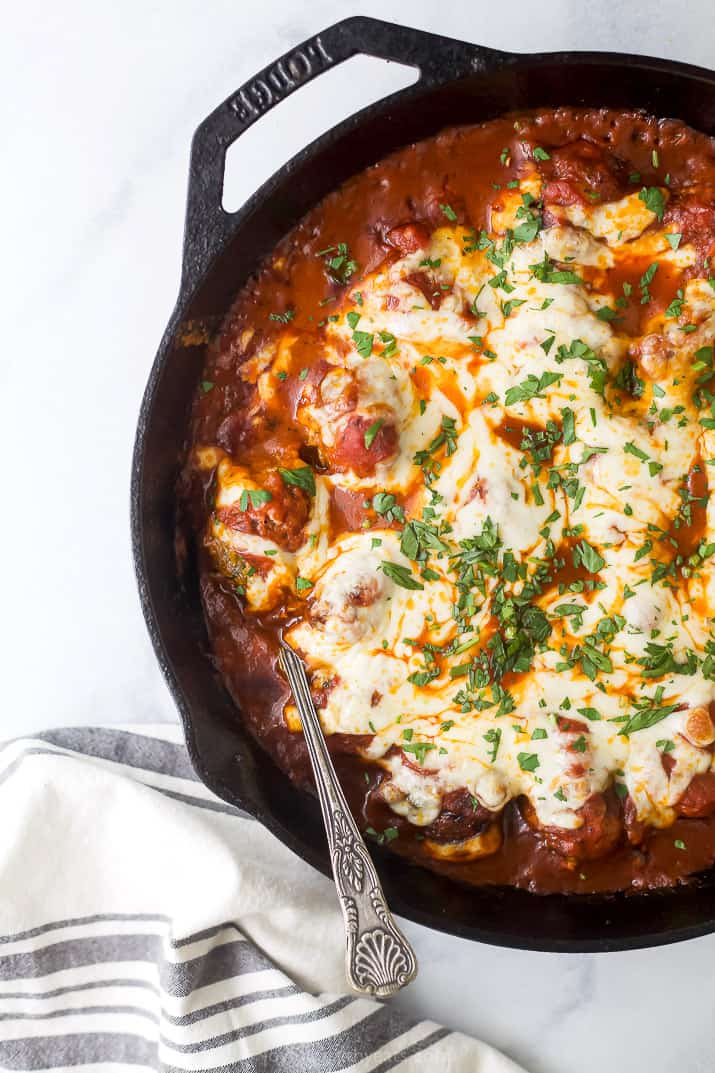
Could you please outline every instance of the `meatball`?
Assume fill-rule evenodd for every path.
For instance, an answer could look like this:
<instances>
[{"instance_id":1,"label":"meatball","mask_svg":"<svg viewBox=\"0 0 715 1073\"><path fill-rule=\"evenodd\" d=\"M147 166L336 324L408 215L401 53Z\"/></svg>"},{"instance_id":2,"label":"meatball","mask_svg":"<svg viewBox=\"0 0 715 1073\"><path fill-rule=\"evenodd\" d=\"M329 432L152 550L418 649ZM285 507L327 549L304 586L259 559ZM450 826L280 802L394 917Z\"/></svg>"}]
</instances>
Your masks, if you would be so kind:
<instances>
[{"instance_id":1,"label":"meatball","mask_svg":"<svg viewBox=\"0 0 715 1073\"><path fill-rule=\"evenodd\" d=\"M443 797L441 811L436 820L425 829L424 836L438 842L456 842L466 840L481 831L487 823L494 819L494 814L482 806L478 801L465 787L448 793Z\"/></svg>"},{"instance_id":2,"label":"meatball","mask_svg":"<svg viewBox=\"0 0 715 1073\"><path fill-rule=\"evenodd\" d=\"M547 845L562 856L578 860L587 860L602 857L613 849L621 837L623 826L622 818L614 795L593 794L577 813L583 821L580 827L572 829L553 826L540 826L535 811L530 803L522 806L522 811L529 826L536 830Z\"/></svg>"},{"instance_id":3,"label":"meatball","mask_svg":"<svg viewBox=\"0 0 715 1073\"><path fill-rule=\"evenodd\" d=\"M715 250L715 190L711 189L700 193L699 197L679 197L670 202L664 216L664 224L682 234L684 243L693 243L701 257L706 257Z\"/></svg>"},{"instance_id":4,"label":"meatball","mask_svg":"<svg viewBox=\"0 0 715 1073\"><path fill-rule=\"evenodd\" d=\"M636 343L631 344L628 352L630 357L637 362L640 371L649 379L656 380L663 378L667 373L669 365L674 357L674 351L661 336L654 334L645 336Z\"/></svg>"},{"instance_id":5,"label":"meatball","mask_svg":"<svg viewBox=\"0 0 715 1073\"><path fill-rule=\"evenodd\" d=\"M354 644L370 634L381 624L385 609L385 575L376 571L379 561L372 551L347 549L329 564L316 586L310 613L312 621L321 625L325 635L343 644Z\"/></svg>"},{"instance_id":6,"label":"meatball","mask_svg":"<svg viewBox=\"0 0 715 1073\"><path fill-rule=\"evenodd\" d=\"M316 445L324 463L336 471L353 471L359 478L373 475L376 465L395 456L399 445L397 409L402 401L399 387L390 367L380 358L366 360L356 371L336 366L327 366L320 382L311 386L311 397L298 407L297 419L306 429L311 440Z\"/></svg>"},{"instance_id":7,"label":"meatball","mask_svg":"<svg viewBox=\"0 0 715 1073\"><path fill-rule=\"evenodd\" d=\"M627 191L627 177L621 164L616 157L603 148L582 138L562 147L550 151L550 159L539 163L540 170L545 180L543 195L544 202L566 206L578 203L588 203L597 195L600 201L609 201L619 199Z\"/></svg>"},{"instance_id":8,"label":"meatball","mask_svg":"<svg viewBox=\"0 0 715 1073\"><path fill-rule=\"evenodd\" d=\"M418 271L410 274L405 277L405 281L421 292L425 299L433 310L439 310L444 293L441 287L432 274L422 271Z\"/></svg>"},{"instance_id":9,"label":"meatball","mask_svg":"<svg viewBox=\"0 0 715 1073\"><path fill-rule=\"evenodd\" d=\"M680 815L688 817L706 817L715 814L715 770L695 775L677 804L676 809Z\"/></svg>"},{"instance_id":10,"label":"meatball","mask_svg":"<svg viewBox=\"0 0 715 1073\"><path fill-rule=\"evenodd\" d=\"M395 425L388 420L358 414L354 414L345 421L336 435L335 443L328 453L332 464L338 470L352 470L358 477L367 477L374 473L376 465L395 456L398 446L398 434Z\"/></svg>"},{"instance_id":11,"label":"meatball","mask_svg":"<svg viewBox=\"0 0 715 1073\"><path fill-rule=\"evenodd\" d=\"M274 542L287 551L295 551L303 542L303 531L310 513L310 501L306 492L297 486L285 484L279 473L272 471L261 482L261 488L271 496L265 503L249 495L227 507L220 507L217 511L218 519L229 528L255 535Z\"/></svg>"},{"instance_id":12,"label":"meatball","mask_svg":"<svg viewBox=\"0 0 715 1073\"><path fill-rule=\"evenodd\" d=\"M427 246L429 241L429 234L424 226L416 222L395 227L388 231L385 237L386 243L398 250L402 256L417 252Z\"/></svg>"}]
</instances>

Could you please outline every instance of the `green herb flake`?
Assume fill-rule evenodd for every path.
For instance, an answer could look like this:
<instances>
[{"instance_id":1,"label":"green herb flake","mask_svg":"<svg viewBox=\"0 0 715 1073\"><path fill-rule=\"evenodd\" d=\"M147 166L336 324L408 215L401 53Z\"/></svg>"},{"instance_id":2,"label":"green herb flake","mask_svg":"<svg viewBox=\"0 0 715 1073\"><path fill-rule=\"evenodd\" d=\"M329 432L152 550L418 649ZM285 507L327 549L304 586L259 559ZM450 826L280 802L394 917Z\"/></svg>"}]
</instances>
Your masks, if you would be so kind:
<instances>
[{"instance_id":1,"label":"green herb flake","mask_svg":"<svg viewBox=\"0 0 715 1073\"><path fill-rule=\"evenodd\" d=\"M601 555L584 539L579 542L573 550L574 565L582 564L591 573L598 573L605 565L605 561Z\"/></svg>"},{"instance_id":2,"label":"green herb flake","mask_svg":"<svg viewBox=\"0 0 715 1073\"><path fill-rule=\"evenodd\" d=\"M370 449L384 423L384 419L380 418L371 424L364 434L364 445L367 450Z\"/></svg>"},{"instance_id":3,"label":"green herb flake","mask_svg":"<svg viewBox=\"0 0 715 1073\"><path fill-rule=\"evenodd\" d=\"M414 742L412 743L402 745L403 751L414 755L420 765L424 765L426 754L431 750L435 749L436 745L430 742Z\"/></svg>"},{"instance_id":4,"label":"green herb flake","mask_svg":"<svg viewBox=\"0 0 715 1073\"><path fill-rule=\"evenodd\" d=\"M382 561L380 567L385 575L391 579L394 583L403 588L410 590L424 590L424 585L415 578L408 567L388 561Z\"/></svg>"},{"instance_id":5,"label":"green herb flake","mask_svg":"<svg viewBox=\"0 0 715 1073\"><path fill-rule=\"evenodd\" d=\"M496 759L502 736L502 732L500 728L492 727L483 736L484 740L491 746L489 753L489 759L490 763L494 763Z\"/></svg>"},{"instance_id":6,"label":"green herb flake","mask_svg":"<svg viewBox=\"0 0 715 1073\"><path fill-rule=\"evenodd\" d=\"M326 273L333 282L343 286L347 285L358 268L357 262L351 257L346 243L338 243L337 246L331 246L318 252L318 256L324 257Z\"/></svg>"},{"instance_id":7,"label":"green herb flake","mask_svg":"<svg viewBox=\"0 0 715 1073\"><path fill-rule=\"evenodd\" d=\"M665 210L665 199L661 190L657 187L643 187L638 195L639 199L643 202L648 210L654 213L658 220L662 222Z\"/></svg>"},{"instance_id":8,"label":"green herb flake","mask_svg":"<svg viewBox=\"0 0 715 1073\"><path fill-rule=\"evenodd\" d=\"M374 341L374 334L363 331L357 330L353 331L352 338L359 355L365 358L369 357L372 352Z\"/></svg>"},{"instance_id":9,"label":"green herb flake","mask_svg":"<svg viewBox=\"0 0 715 1073\"><path fill-rule=\"evenodd\" d=\"M576 438L575 429L575 416L572 409L565 407L560 410L562 417L562 426L563 444L567 446L575 442Z\"/></svg>"},{"instance_id":10,"label":"green herb flake","mask_svg":"<svg viewBox=\"0 0 715 1073\"><path fill-rule=\"evenodd\" d=\"M537 397L543 397L543 393L547 387L557 383L562 379L562 374L545 371L538 379L534 374L529 374L526 380L508 389L505 396L505 405L509 406Z\"/></svg>"},{"instance_id":11,"label":"green herb flake","mask_svg":"<svg viewBox=\"0 0 715 1073\"><path fill-rule=\"evenodd\" d=\"M316 489L314 473L310 467L305 466L293 469L289 469L280 467L278 471L283 481L287 485L292 485L300 488L313 497L316 493Z\"/></svg>"},{"instance_id":12,"label":"green herb flake","mask_svg":"<svg viewBox=\"0 0 715 1073\"><path fill-rule=\"evenodd\" d=\"M296 316L295 310L289 309L281 313L269 313L269 319L284 324L288 324Z\"/></svg>"},{"instance_id":13,"label":"green herb flake","mask_svg":"<svg viewBox=\"0 0 715 1073\"><path fill-rule=\"evenodd\" d=\"M262 489L244 489L239 499L239 507L243 512L248 509L249 503L255 510L271 501L273 497L270 491Z\"/></svg>"}]
</instances>

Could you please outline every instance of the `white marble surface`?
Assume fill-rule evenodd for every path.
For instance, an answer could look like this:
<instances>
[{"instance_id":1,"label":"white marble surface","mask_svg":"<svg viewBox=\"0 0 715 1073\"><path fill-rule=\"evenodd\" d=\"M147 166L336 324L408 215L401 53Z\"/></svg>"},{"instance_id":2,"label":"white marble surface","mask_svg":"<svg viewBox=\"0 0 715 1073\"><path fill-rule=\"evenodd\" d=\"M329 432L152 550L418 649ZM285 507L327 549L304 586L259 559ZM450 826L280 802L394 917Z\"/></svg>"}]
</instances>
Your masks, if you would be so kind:
<instances>
[{"instance_id":1,"label":"white marble surface","mask_svg":"<svg viewBox=\"0 0 715 1073\"><path fill-rule=\"evenodd\" d=\"M155 666L138 608L129 551L128 478L134 425L145 378L177 289L189 140L198 121L251 73L311 33L351 13L372 14L492 45L530 51L567 48L628 50L711 64L715 34L709 0L602 5L546 0L539 4L466 2L312 0L309 5L273 0L250 5L240 0L103 0L28 1L5 9L0 43L3 219L0 276L2 331L0 382L3 477L2 573L2 736L17 735L51 724L175 719L174 709ZM556 956L496 950L409 927L422 961L421 979L398 1002L420 1014L483 1036L537 1073L594 1073L605 1068L632 1073L704 1073L713 1069L711 1028L715 1007L712 978L715 937L666 948L627 954ZM299 146L352 109L391 87L394 73L375 61L302 90L234 157L229 199L235 204Z\"/></svg>"}]
</instances>

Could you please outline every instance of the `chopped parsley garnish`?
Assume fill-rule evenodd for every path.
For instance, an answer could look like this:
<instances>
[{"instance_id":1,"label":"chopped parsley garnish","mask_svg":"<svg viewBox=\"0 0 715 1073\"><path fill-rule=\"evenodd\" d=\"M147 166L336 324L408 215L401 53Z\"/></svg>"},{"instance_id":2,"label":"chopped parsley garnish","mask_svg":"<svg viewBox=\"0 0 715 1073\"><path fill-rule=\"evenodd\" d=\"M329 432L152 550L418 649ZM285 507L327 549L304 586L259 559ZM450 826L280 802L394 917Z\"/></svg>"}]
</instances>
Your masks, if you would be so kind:
<instances>
[{"instance_id":1,"label":"chopped parsley garnish","mask_svg":"<svg viewBox=\"0 0 715 1073\"><path fill-rule=\"evenodd\" d=\"M639 199L643 202L648 210L654 213L659 221L662 222L665 210L665 199L661 190L657 187L643 187L638 195Z\"/></svg>"},{"instance_id":2,"label":"chopped parsley garnish","mask_svg":"<svg viewBox=\"0 0 715 1073\"><path fill-rule=\"evenodd\" d=\"M414 755L420 765L424 765L426 754L431 750L436 749L436 744L429 742L415 742L411 743L402 743L401 747L403 751Z\"/></svg>"},{"instance_id":3,"label":"chopped parsley garnish","mask_svg":"<svg viewBox=\"0 0 715 1073\"><path fill-rule=\"evenodd\" d=\"M374 334L359 330L354 330L352 336L353 341L359 355L365 358L369 357L372 352L374 341Z\"/></svg>"},{"instance_id":4,"label":"chopped parsley garnish","mask_svg":"<svg viewBox=\"0 0 715 1073\"><path fill-rule=\"evenodd\" d=\"M369 450L380 430L384 424L384 419L379 418L368 427L364 434L364 447Z\"/></svg>"},{"instance_id":5,"label":"chopped parsley garnish","mask_svg":"<svg viewBox=\"0 0 715 1073\"><path fill-rule=\"evenodd\" d=\"M554 262L545 253L543 261L537 264L530 265L529 267L533 277L544 283L555 284L583 284L583 279L571 270L565 270L554 268Z\"/></svg>"},{"instance_id":6,"label":"chopped parsley garnish","mask_svg":"<svg viewBox=\"0 0 715 1073\"><path fill-rule=\"evenodd\" d=\"M575 339L567 348L564 343L559 346L556 359L559 364L567 360L580 359L586 362L590 385L595 392L603 396L607 377L607 366L605 360L599 356L586 344L581 339Z\"/></svg>"},{"instance_id":7,"label":"chopped parsley garnish","mask_svg":"<svg viewBox=\"0 0 715 1073\"><path fill-rule=\"evenodd\" d=\"M601 555L585 540L581 540L573 549L573 558L575 566L583 565L590 573L598 573L605 565L605 561Z\"/></svg>"},{"instance_id":8,"label":"chopped parsley garnish","mask_svg":"<svg viewBox=\"0 0 715 1073\"><path fill-rule=\"evenodd\" d=\"M311 588L313 583L309 580L301 576L297 576L295 584L298 592L302 592L307 590Z\"/></svg>"},{"instance_id":9,"label":"chopped parsley garnish","mask_svg":"<svg viewBox=\"0 0 715 1073\"><path fill-rule=\"evenodd\" d=\"M439 537L437 528L427 522L415 519L407 523L401 534L400 549L405 556L414 561L424 561L433 553L449 553L450 547Z\"/></svg>"},{"instance_id":10,"label":"chopped parsley garnish","mask_svg":"<svg viewBox=\"0 0 715 1073\"><path fill-rule=\"evenodd\" d=\"M374 510L380 515L385 517L386 521L391 522L395 521L402 522L405 520L404 509L397 503L396 498L392 493L378 492L373 496L371 504Z\"/></svg>"},{"instance_id":11,"label":"chopped parsley garnish","mask_svg":"<svg viewBox=\"0 0 715 1073\"><path fill-rule=\"evenodd\" d=\"M540 767L539 755L535 753L519 752L517 755L517 759L520 769L523 771L532 773Z\"/></svg>"},{"instance_id":12,"label":"chopped parsley garnish","mask_svg":"<svg viewBox=\"0 0 715 1073\"><path fill-rule=\"evenodd\" d=\"M428 485L438 471L440 465L435 462L434 454L445 446L445 452L448 457L454 454L457 448L457 437L456 420L445 415L441 421L440 432L435 436L426 449L416 452L413 459L414 464L421 467Z\"/></svg>"},{"instance_id":13,"label":"chopped parsley garnish","mask_svg":"<svg viewBox=\"0 0 715 1073\"><path fill-rule=\"evenodd\" d=\"M347 285L358 268L357 262L351 257L346 243L338 243L337 246L331 246L319 252L317 256L324 256L326 273L333 282L343 286Z\"/></svg>"},{"instance_id":14,"label":"chopped parsley garnish","mask_svg":"<svg viewBox=\"0 0 715 1073\"><path fill-rule=\"evenodd\" d=\"M413 673L409 675L407 681L419 687L423 687L439 676L440 672L438 667L433 667L429 668L429 669Z\"/></svg>"},{"instance_id":15,"label":"chopped parsley garnish","mask_svg":"<svg viewBox=\"0 0 715 1073\"><path fill-rule=\"evenodd\" d=\"M678 707L677 703L662 705L653 698L645 698L634 703L635 712L619 728L619 733L628 736L638 731L652 727L672 714Z\"/></svg>"},{"instance_id":16,"label":"chopped parsley garnish","mask_svg":"<svg viewBox=\"0 0 715 1073\"><path fill-rule=\"evenodd\" d=\"M491 727L483 736L484 740L491 746L488 756L490 763L494 763L501 743L502 732L501 728Z\"/></svg>"},{"instance_id":17,"label":"chopped parsley garnish","mask_svg":"<svg viewBox=\"0 0 715 1073\"><path fill-rule=\"evenodd\" d=\"M440 208L446 217L450 222L456 222L458 217L451 205L443 203L440 203Z\"/></svg>"},{"instance_id":18,"label":"chopped parsley garnish","mask_svg":"<svg viewBox=\"0 0 715 1073\"><path fill-rule=\"evenodd\" d=\"M567 446L575 442L576 438L575 429L575 416L573 411L567 407L561 408L562 422L562 428L563 444Z\"/></svg>"},{"instance_id":19,"label":"chopped parsley garnish","mask_svg":"<svg viewBox=\"0 0 715 1073\"><path fill-rule=\"evenodd\" d=\"M239 508L243 511L248 510L249 504L256 509L271 501L273 497L270 491L262 489L244 489L241 493L239 500Z\"/></svg>"},{"instance_id":20,"label":"chopped parsley garnish","mask_svg":"<svg viewBox=\"0 0 715 1073\"><path fill-rule=\"evenodd\" d=\"M601 721L601 716L597 709L590 707L583 707L576 710L583 716L590 721Z\"/></svg>"},{"instance_id":21,"label":"chopped parsley garnish","mask_svg":"<svg viewBox=\"0 0 715 1073\"><path fill-rule=\"evenodd\" d=\"M396 353L397 349L397 342L396 338L392 333L385 331L379 331L379 337L383 345L382 357L389 357Z\"/></svg>"},{"instance_id":22,"label":"chopped parsley garnish","mask_svg":"<svg viewBox=\"0 0 715 1073\"><path fill-rule=\"evenodd\" d=\"M638 664L643 668L641 673L644 678L657 678L670 674L695 675L698 665L698 659L692 650L688 651L684 662L680 662L675 658L671 644L659 644L650 640L645 646L645 655L637 660Z\"/></svg>"},{"instance_id":23,"label":"chopped parsley garnish","mask_svg":"<svg viewBox=\"0 0 715 1073\"><path fill-rule=\"evenodd\" d=\"M295 310L289 309L281 313L269 313L269 319L283 324L287 324L296 316Z\"/></svg>"},{"instance_id":24,"label":"chopped parsley garnish","mask_svg":"<svg viewBox=\"0 0 715 1073\"><path fill-rule=\"evenodd\" d=\"M502 312L505 318L509 316L514 309L524 304L526 300L522 299L512 299L502 304Z\"/></svg>"},{"instance_id":25,"label":"chopped parsley garnish","mask_svg":"<svg viewBox=\"0 0 715 1073\"><path fill-rule=\"evenodd\" d=\"M538 378L533 374L529 374L526 380L508 389L505 396L505 404L509 406L537 397L543 397L543 393L547 387L559 382L562 378L561 374L546 371Z\"/></svg>"},{"instance_id":26,"label":"chopped parsley garnish","mask_svg":"<svg viewBox=\"0 0 715 1073\"><path fill-rule=\"evenodd\" d=\"M410 590L423 590L424 586L421 582L417 580L409 569L403 565L394 563L390 561L382 561L379 567L387 577L400 587Z\"/></svg>"},{"instance_id":27,"label":"chopped parsley garnish","mask_svg":"<svg viewBox=\"0 0 715 1073\"><path fill-rule=\"evenodd\" d=\"M313 497L316 492L315 478L312 469L307 466L289 469L279 467L278 471L285 484L299 487Z\"/></svg>"},{"instance_id":28,"label":"chopped parsley garnish","mask_svg":"<svg viewBox=\"0 0 715 1073\"><path fill-rule=\"evenodd\" d=\"M636 399L642 397L644 389L644 381L637 375L635 363L629 359L622 365L613 381L614 386L622 390L631 397Z\"/></svg>"},{"instance_id":29,"label":"chopped parsley garnish","mask_svg":"<svg viewBox=\"0 0 715 1073\"><path fill-rule=\"evenodd\" d=\"M659 266L657 262L652 262L640 278L639 285L641 292L641 304L646 304L651 301L651 297L649 288L654 279Z\"/></svg>"},{"instance_id":30,"label":"chopped parsley garnish","mask_svg":"<svg viewBox=\"0 0 715 1073\"><path fill-rule=\"evenodd\" d=\"M665 316L668 318L678 319L682 314L684 302L684 294L683 290L679 288L676 292L676 296L669 304L665 311Z\"/></svg>"}]
</instances>

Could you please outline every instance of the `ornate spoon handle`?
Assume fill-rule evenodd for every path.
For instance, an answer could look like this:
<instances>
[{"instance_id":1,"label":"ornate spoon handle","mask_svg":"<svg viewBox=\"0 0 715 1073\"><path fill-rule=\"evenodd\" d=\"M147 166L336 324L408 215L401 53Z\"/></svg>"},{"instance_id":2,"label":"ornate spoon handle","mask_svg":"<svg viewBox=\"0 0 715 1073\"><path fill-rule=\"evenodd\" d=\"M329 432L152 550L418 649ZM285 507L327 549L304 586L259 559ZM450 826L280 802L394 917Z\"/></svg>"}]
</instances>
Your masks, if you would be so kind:
<instances>
[{"instance_id":1,"label":"ornate spoon handle","mask_svg":"<svg viewBox=\"0 0 715 1073\"><path fill-rule=\"evenodd\" d=\"M299 713L311 761L327 835L334 878L341 904L346 930L346 973L351 986L355 991L386 997L400 989L417 975L417 964L414 951L397 926L388 908L374 865L348 806L334 768L312 700L305 670L301 660L291 648L282 643L279 659L292 690Z\"/></svg>"}]
</instances>

